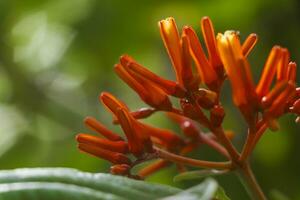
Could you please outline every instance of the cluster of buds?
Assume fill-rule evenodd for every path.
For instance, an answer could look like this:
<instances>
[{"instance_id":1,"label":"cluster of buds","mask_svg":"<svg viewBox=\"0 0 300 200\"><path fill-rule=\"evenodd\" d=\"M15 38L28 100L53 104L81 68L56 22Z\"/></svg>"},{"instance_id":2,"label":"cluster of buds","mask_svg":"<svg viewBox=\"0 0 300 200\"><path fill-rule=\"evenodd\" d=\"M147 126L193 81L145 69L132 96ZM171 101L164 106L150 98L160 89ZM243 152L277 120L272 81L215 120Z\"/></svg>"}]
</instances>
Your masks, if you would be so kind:
<instances>
[{"instance_id":1,"label":"cluster of buds","mask_svg":"<svg viewBox=\"0 0 300 200\"><path fill-rule=\"evenodd\" d=\"M137 178L142 178L172 163L176 163L180 171L186 170L185 165L230 170L240 166L249 156L258 140L267 128L274 130L278 129L277 119L285 113L295 113L298 117L295 121L300 122L300 88L296 88L296 64L291 62L288 49L277 46L273 47L267 59L257 86L255 86L247 57L257 42L257 34L250 34L243 43L240 42L239 33L232 31L227 31L223 34L216 35L211 21L207 16L201 20L201 28L207 51L206 55L195 31L189 26L184 26L180 35L173 18L168 18L159 22L160 33L168 53L176 75L176 81L168 80L156 75L127 55L121 56L120 61L114 68L117 75L130 87L137 93L143 102L150 106L136 111L130 111L126 104L106 92L101 94L99 98L102 103L113 114L113 123L120 125L126 137L124 138L106 128L98 121L90 116L84 120L87 127L103 136L99 137L81 133L77 137L79 149L85 152L109 161L113 164L111 168L111 173ZM220 101L220 96L222 85L227 78L231 84L233 101L244 117L248 125L248 138L241 153L238 152L231 142L232 132L223 130L222 123L225 116L225 111ZM159 111L166 112L167 116L180 126L182 132L181 136L171 131L154 127L140 121ZM199 160L186 157L188 153L200 147L203 143L208 145L224 156L229 162L216 162ZM138 164L151 159L159 159L138 172L138 176L132 174L131 169ZM173 107L170 97L176 97L180 103L180 108ZM210 133L203 133L200 128L207 128Z\"/></svg>"}]
</instances>

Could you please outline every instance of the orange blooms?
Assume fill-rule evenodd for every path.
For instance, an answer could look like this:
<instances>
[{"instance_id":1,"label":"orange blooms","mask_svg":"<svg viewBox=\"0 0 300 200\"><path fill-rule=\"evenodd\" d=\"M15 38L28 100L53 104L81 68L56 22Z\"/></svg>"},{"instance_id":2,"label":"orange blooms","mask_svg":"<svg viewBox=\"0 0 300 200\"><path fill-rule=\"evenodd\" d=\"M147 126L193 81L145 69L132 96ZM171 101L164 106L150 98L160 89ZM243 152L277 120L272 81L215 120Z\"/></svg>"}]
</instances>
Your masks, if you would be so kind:
<instances>
[{"instance_id":1,"label":"orange blooms","mask_svg":"<svg viewBox=\"0 0 300 200\"><path fill-rule=\"evenodd\" d=\"M191 159L182 156L204 144L208 145L223 155L231 161L240 162L247 158L262 134L268 126L272 130L278 130L277 118L287 113L292 113L298 116L295 122L300 122L300 89L296 87L296 63L290 61L290 54L288 50L279 46L274 46L270 52L264 65L260 79L256 85L252 77L250 64L247 58L257 42L258 38L256 34L250 34L242 44L238 32L228 31L216 35L212 22L208 17L204 17L200 24L206 48L206 54L194 29L188 26L184 26L181 35L173 18L168 18L159 22L160 33L168 53L176 75L176 80L167 80L149 70L127 55L121 56L119 63L115 65L114 69L116 73L129 87L133 89L150 108L142 108L136 111L130 111L127 105L109 93L103 92L98 98L113 116L113 123L119 125L125 134L124 138L107 128L94 118L88 116L84 122L90 130L98 132L102 137L81 133L76 136L79 149L85 152L109 161L114 164L111 168L111 173L136 178L140 178L131 174L131 169L136 165L147 160L156 159L161 159L139 172L140 176L146 176L164 167L169 166L172 162L177 163L179 170L185 170L181 163L196 166L226 168L229 163L216 163ZM241 156L231 143L232 133L222 129L223 120L226 114L221 102L221 88L223 83L227 78L230 82L232 91L232 98L235 105L241 112L248 124L248 138ZM158 128L146 124L140 120L149 117L159 111L167 112L168 117L180 125L182 136L166 129ZM178 108L171 102L170 97L178 99L180 108ZM204 134L201 130L202 126L206 128L212 133Z\"/></svg>"}]
</instances>

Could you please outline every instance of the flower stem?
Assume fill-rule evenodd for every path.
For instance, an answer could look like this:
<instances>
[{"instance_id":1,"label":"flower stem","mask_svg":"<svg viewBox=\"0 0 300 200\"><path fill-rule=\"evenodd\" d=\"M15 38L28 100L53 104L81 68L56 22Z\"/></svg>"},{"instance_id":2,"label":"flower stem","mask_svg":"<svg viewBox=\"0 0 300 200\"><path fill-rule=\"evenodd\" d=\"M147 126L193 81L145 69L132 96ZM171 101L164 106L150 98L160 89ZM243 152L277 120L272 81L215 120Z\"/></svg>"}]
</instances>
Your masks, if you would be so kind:
<instances>
[{"instance_id":1,"label":"flower stem","mask_svg":"<svg viewBox=\"0 0 300 200\"><path fill-rule=\"evenodd\" d=\"M237 173L242 183L249 194L253 200L266 200L266 196L265 196L256 179L248 162L246 162L245 165L237 170Z\"/></svg>"},{"instance_id":2,"label":"flower stem","mask_svg":"<svg viewBox=\"0 0 300 200\"><path fill-rule=\"evenodd\" d=\"M238 152L231 142L227 137L225 134L225 133L222 127L217 127L219 128L211 129L211 130L217 137L221 142L227 150L231 157L233 161L238 161L240 156Z\"/></svg>"},{"instance_id":3,"label":"flower stem","mask_svg":"<svg viewBox=\"0 0 300 200\"><path fill-rule=\"evenodd\" d=\"M156 147L155 149L158 156L159 157L166 160L181 164L198 167L204 168L221 169L231 169L232 165L232 163L228 161L229 162L215 162L200 160L193 159L177 155L166 151Z\"/></svg>"}]
</instances>

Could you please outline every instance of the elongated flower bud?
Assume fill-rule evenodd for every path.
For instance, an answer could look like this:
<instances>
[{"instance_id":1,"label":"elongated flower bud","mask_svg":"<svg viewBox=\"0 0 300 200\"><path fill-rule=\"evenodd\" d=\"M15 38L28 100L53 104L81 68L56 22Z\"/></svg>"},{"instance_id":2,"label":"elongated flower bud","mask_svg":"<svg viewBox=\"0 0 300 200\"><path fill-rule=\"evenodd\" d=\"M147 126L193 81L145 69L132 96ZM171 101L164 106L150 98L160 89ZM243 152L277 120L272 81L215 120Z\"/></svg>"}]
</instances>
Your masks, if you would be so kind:
<instances>
[{"instance_id":1,"label":"elongated flower bud","mask_svg":"<svg viewBox=\"0 0 300 200\"><path fill-rule=\"evenodd\" d=\"M213 25L209 17L203 17L201 21L201 26L202 32L205 42L208 51L209 59L209 60L211 64L215 70L219 75L223 76L223 66L218 52L216 43L215 34L214 30Z\"/></svg>"},{"instance_id":2,"label":"elongated flower bud","mask_svg":"<svg viewBox=\"0 0 300 200\"><path fill-rule=\"evenodd\" d=\"M247 105L249 102L249 105L256 102L250 102L255 98L254 85L251 73L249 64L245 58L242 52L242 48L240 44L239 39L236 33L232 31L228 31L223 34L218 34L217 39L219 51L222 60L233 90L232 93L234 102L238 107L242 105Z\"/></svg>"},{"instance_id":3,"label":"elongated flower bud","mask_svg":"<svg viewBox=\"0 0 300 200\"><path fill-rule=\"evenodd\" d=\"M159 24L160 31L163 41L173 65L174 69L176 73L176 78L178 82L182 85L181 73L182 69L181 48L180 43L180 39L177 27L174 18L170 17L168 18L160 21Z\"/></svg>"},{"instance_id":4,"label":"elongated flower bud","mask_svg":"<svg viewBox=\"0 0 300 200\"><path fill-rule=\"evenodd\" d=\"M261 98L266 95L269 91L271 84L276 72L276 70L280 62L281 54L281 50L279 46L274 46L276 47L273 47L270 53L263 69L263 71L259 82L256 88L256 92L259 97L260 98Z\"/></svg>"},{"instance_id":5,"label":"elongated flower bud","mask_svg":"<svg viewBox=\"0 0 300 200\"><path fill-rule=\"evenodd\" d=\"M118 141L123 140L120 136L108 129L102 124L94 118L92 117L86 117L84 121L85 125L92 130L96 131L97 132L105 137L110 140L114 141Z\"/></svg>"},{"instance_id":6,"label":"elongated flower bud","mask_svg":"<svg viewBox=\"0 0 300 200\"><path fill-rule=\"evenodd\" d=\"M109 161L114 164L130 164L131 162L124 154L111 151L100 148L92 145L82 143L78 143L78 148L84 152L88 153L92 155L106 160Z\"/></svg>"},{"instance_id":7,"label":"elongated flower bud","mask_svg":"<svg viewBox=\"0 0 300 200\"><path fill-rule=\"evenodd\" d=\"M184 97L186 92L185 91L182 87L175 82L164 79L150 71L144 67L139 64L127 55L123 55L120 60L124 67L128 67L131 70L143 77L154 83L168 94L177 97Z\"/></svg>"},{"instance_id":8,"label":"elongated flower bud","mask_svg":"<svg viewBox=\"0 0 300 200\"><path fill-rule=\"evenodd\" d=\"M291 61L288 65L287 70L287 76L288 80L294 83L295 83L296 79L297 66L296 63L292 62Z\"/></svg>"},{"instance_id":9,"label":"elongated flower bud","mask_svg":"<svg viewBox=\"0 0 300 200\"><path fill-rule=\"evenodd\" d=\"M244 42L242 46L242 51L244 56L247 57L248 57L249 54L254 47L257 42L258 39L256 34L253 33L249 35Z\"/></svg>"},{"instance_id":10,"label":"elongated flower bud","mask_svg":"<svg viewBox=\"0 0 300 200\"><path fill-rule=\"evenodd\" d=\"M202 81L209 87L215 90L218 79L217 75L211 64L208 61L205 55L199 40L194 30L190 27L184 27L184 33L188 36L190 49L190 52L196 64L197 69Z\"/></svg>"},{"instance_id":11,"label":"elongated flower bud","mask_svg":"<svg viewBox=\"0 0 300 200\"><path fill-rule=\"evenodd\" d=\"M267 95L262 98L261 103L262 107L265 109L271 106L274 101L287 87L288 86L288 82L286 81L280 81L282 82L277 82L275 86Z\"/></svg>"},{"instance_id":12,"label":"elongated flower bud","mask_svg":"<svg viewBox=\"0 0 300 200\"><path fill-rule=\"evenodd\" d=\"M279 65L277 69L277 81L287 80L288 78L288 65L290 61L290 56L289 51L285 48L284 48L281 50L282 54L282 59L280 61Z\"/></svg>"},{"instance_id":13,"label":"elongated flower bud","mask_svg":"<svg viewBox=\"0 0 300 200\"><path fill-rule=\"evenodd\" d=\"M107 92L102 92L99 97L99 99L107 109L115 115L118 111L119 108L124 108L122 109L128 110L128 107L122 102L111 94Z\"/></svg>"},{"instance_id":14,"label":"elongated flower bud","mask_svg":"<svg viewBox=\"0 0 300 200\"><path fill-rule=\"evenodd\" d=\"M193 73L192 68L191 56L189 50L189 43L188 36L183 32L181 39L182 53L182 72L181 72L183 84L186 89L190 91L194 91L198 89L198 87L199 83L196 80L196 78Z\"/></svg>"},{"instance_id":15,"label":"elongated flower bud","mask_svg":"<svg viewBox=\"0 0 300 200\"><path fill-rule=\"evenodd\" d=\"M146 78L135 72L127 69L123 66L119 64L115 66L115 70L120 77L121 78L133 89L134 89L143 101L149 105L155 108L162 110L170 110L172 109L172 105L166 93L159 87L157 85ZM125 63L127 62L125 58L121 58L122 62ZM128 62L127 65L130 65L130 62Z\"/></svg>"},{"instance_id":16,"label":"elongated flower bud","mask_svg":"<svg viewBox=\"0 0 300 200\"><path fill-rule=\"evenodd\" d=\"M86 134L81 134L83 133L76 135L76 141L77 139L78 143L82 143L87 144L108 150L121 153L125 153L124 154L128 152L128 147L126 142L122 141L112 141L105 139L101 138Z\"/></svg>"},{"instance_id":17,"label":"elongated flower bud","mask_svg":"<svg viewBox=\"0 0 300 200\"><path fill-rule=\"evenodd\" d=\"M119 108L117 114L120 124L125 134L128 141L129 148L130 152L134 154L135 156L139 156L143 154L144 152L143 145L142 141L139 140L137 133L133 124L133 122L127 112L123 109Z\"/></svg>"}]
</instances>

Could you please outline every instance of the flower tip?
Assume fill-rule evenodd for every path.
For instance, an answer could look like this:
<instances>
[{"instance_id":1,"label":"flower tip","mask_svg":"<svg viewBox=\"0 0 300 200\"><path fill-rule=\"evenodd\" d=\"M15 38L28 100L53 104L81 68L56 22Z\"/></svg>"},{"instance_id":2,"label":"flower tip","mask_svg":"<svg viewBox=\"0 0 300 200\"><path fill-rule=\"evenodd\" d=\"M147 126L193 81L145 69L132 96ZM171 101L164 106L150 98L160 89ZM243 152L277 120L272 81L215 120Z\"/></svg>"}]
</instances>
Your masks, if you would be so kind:
<instances>
[{"instance_id":1,"label":"flower tip","mask_svg":"<svg viewBox=\"0 0 300 200\"><path fill-rule=\"evenodd\" d=\"M204 22L210 21L210 18L207 16L203 16L205 17L202 17L201 21Z\"/></svg>"},{"instance_id":2,"label":"flower tip","mask_svg":"<svg viewBox=\"0 0 300 200\"><path fill-rule=\"evenodd\" d=\"M125 54L124 53L121 57L120 55L120 60L119 58L121 65L123 65L124 67L128 66L129 63L133 60L129 55Z\"/></svg>"},{"instance_id":3,"label":"flower tip","mask_svg":"<svg viewBox=\"0 0 300 200\"><path fill-rule=\"evenodd\" d=\"M75 136L75 140L80 143L82 139L83 136L82 135L84 134L80 133Z\"/></svg>"}]
</instances>

